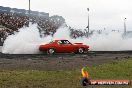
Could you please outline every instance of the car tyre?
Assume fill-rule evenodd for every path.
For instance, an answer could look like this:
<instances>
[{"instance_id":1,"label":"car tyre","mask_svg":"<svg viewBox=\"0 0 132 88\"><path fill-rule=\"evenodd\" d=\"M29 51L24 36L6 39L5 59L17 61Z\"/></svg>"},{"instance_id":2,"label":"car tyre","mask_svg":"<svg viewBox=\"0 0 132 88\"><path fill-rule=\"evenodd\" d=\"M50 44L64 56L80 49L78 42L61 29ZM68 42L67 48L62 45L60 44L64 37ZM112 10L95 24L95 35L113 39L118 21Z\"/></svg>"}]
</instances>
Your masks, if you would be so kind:
<instances>
[{"instance_id":1,"label":"car tyre","mask_svg":"<svg viewBox=\"0 0 132 88\"><path fill-rule=\"evenodd\" d=\"M52 55L55 53L55 49L51 48L50 47L47 51L47 54Z\"/></svg>"},{"instance_id":2,"label":"car tyre","mask_svg":"<svg viewBox=\"0 0 132 88\"><path fill-rule=\"evenodd\" d=\"M83 54L84 53L84 49L83 48L79 48L78 51L79 54Z\"/></svg>"}]
</instances>

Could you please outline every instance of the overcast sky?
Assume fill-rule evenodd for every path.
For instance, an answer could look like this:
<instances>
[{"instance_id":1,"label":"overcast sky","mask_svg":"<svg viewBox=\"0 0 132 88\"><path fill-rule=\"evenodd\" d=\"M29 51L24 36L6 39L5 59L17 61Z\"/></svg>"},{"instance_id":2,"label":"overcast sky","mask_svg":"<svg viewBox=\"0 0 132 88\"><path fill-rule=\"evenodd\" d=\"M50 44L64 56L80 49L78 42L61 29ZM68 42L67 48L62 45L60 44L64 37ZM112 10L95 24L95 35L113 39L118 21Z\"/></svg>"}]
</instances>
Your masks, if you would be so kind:
<instances>
[{"instance_id":1,"label":"overcast sky","mask_svg":"<svg viewBox=\"0 0 132 88\"><path fill-rule=\"evenodd\" d=\"M94 29L97 30L105 28L109 30L110 29L123 30L123 24L124 18L126 18L127 30L131 30L132 32L132 4L132 0L31 0L31 10L41 11L43 12L47 12L51 15L50 16L54 15L58 15L63 16L66 20L67 24L73 27L80 28L86 28L87 24L87 12L88 14L87 8L90 8L90 29ZM28 0L0 0L0 6L11 7L13 8L28 9Z\"/></svg>"}]
</instances>

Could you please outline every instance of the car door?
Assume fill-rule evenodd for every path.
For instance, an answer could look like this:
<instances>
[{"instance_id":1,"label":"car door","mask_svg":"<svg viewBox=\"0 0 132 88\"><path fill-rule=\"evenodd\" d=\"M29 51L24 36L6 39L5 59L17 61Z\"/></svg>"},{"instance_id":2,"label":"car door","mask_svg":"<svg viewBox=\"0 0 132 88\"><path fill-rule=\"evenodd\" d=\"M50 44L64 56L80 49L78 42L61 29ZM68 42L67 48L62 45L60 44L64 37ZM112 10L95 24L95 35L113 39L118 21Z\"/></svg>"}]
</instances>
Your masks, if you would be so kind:
<instances>
[{"instance_id":1,"label":"car door","mask_svg":"<svg viewBox=\"0 0 132 88\"><path fill-rule=\"evenodd\" d=\"M60 41L58 41L56 45L56 52L61 53L65 52L65 48L64 50L65 47L64 44Z\"/></svg>"},{"instance_id":2,"label":"car door","mask_svg":"<svg viewBox=\"0 0 132 88\"><path fill-rule=\"evenodd\" d=\"M68 40L64 40L62 41L63 43L62 47L65 53L72 52L74 51L74 47L73 44L71 44Z\"/></svg>"},{"instance_id":3,"label":"car door","mask_svg":"<svg viewBox=\"0 0 132 88\"><path fill-rule=\"evenodd\" d=\"M62 47L66 50L64 51L68 53L70 52L74 52L74 46L71 44L66 44Z\"/></svg>"},{"instance_id":4,"label":"car door","mask_svg":"<svg viewBox=\"0 0 132 88\"><path fill-rule=\"evenodd\" d=\"M58 41L57 45L58 43L57 48L57 52L60 53L68 53L76 51L75 50L75 46L73 44L69 43L67 43L67 40L62 40ZM69 42L69 41L68 40L68 42Z\"/></svg>"}]
</instances>

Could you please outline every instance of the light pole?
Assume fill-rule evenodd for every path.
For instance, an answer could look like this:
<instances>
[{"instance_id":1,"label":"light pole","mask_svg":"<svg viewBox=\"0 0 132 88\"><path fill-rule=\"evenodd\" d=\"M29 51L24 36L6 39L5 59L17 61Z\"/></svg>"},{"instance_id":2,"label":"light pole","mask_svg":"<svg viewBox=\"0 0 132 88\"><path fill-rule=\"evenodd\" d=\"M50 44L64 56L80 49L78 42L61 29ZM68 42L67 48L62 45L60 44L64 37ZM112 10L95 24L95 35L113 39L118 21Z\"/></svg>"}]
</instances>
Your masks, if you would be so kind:
<instances>
[{"instance_id":1,"label":"light pole","mask_svg":"<svg viewBox=\"0 0 132 88\"><path fill-rule=\"evenodd\" d=\"M89 37L89 8L87 8L88 14L88 26L85 28L88 28L87 33L87 37Z\"/></svg>"},{"instance_id":2,"label":"light pole","mask_svg":"<svg viewBox=\"0 0 132 88\"><path fill-rule=\"evenodd\" d=\"M30 0L29 1L29 23L30 21L30 11L31 13L30 6Z\"/></svg>"},{"instance_id":3,"label":"light pole","mask_svg":"<svg viewBox=\"0 0 132 88\"><path fill-rule=\"evenodd\" d=\"M125 36L127 31L126 28L126 18L124 18L124 34Z\"/></svg>"}]
</instances>

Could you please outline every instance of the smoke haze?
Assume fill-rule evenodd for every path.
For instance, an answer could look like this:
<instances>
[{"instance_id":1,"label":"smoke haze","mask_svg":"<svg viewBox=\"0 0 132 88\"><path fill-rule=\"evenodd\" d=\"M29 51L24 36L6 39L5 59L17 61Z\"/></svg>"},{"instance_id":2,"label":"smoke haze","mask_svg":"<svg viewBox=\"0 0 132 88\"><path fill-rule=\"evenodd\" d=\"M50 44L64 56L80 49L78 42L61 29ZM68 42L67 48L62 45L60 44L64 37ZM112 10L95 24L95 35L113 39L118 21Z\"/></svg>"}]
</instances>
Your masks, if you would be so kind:
<instances>
[{"instance_id":1,"label":"smoke haze","mask_svg":"<svg viewBox=\"0 0 132 88\"><path fill-rule=\"evenodd\" d=\"M2 50L3 53L14 54L32 54L39 53L38 46L39 48L39 44L43 43L47 43L51 38L50 36L47 37L42 40L42 38L40 38L39 31L37 28L37 25L30 25L30 27L25 27L20 29L19 32L18 32L13 35L8 36L4 43Z\"/></svg>"},{"instance_id":2,"label":"smoke haze","mask_svg":"<svg viewBox=\"0 0 132 88\"><path fill-rule=\"evenodd\" d=\"M78 42L82 42L90 46L90 50L93 51L115 51L128 50L132 50L132 45L131 47L132 39L132 38L122 38L122 33L116 32L103 33L101 34L95 33L90 37L88 38L82 37L75 39L71 39L70 36L70 32L68 28L66 27L60 27L57 31L53 36L54 37L49 36L42 38L40 36L38 28L37 30L37 25L31 25L28 27L24 27L19 30L19 32L17 32L13 35L8 36L4 43L2 50L2 53L11 54L36 54L40 53L39 50L39 45L41 44L45 44L52 40L57 39L67 39L73 43Z\"/></svg>"}]
</instances>

